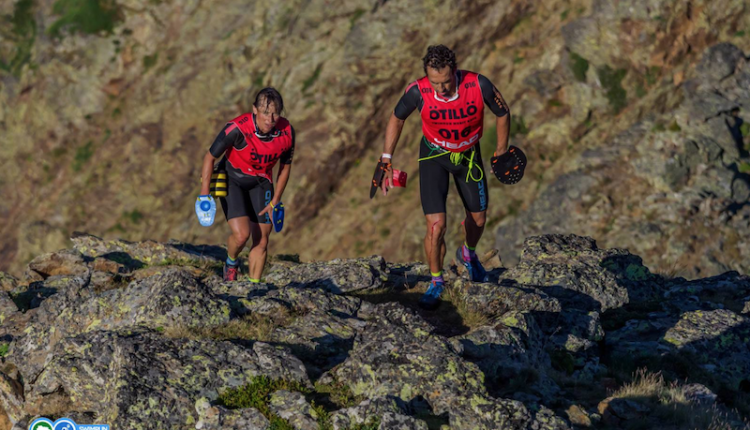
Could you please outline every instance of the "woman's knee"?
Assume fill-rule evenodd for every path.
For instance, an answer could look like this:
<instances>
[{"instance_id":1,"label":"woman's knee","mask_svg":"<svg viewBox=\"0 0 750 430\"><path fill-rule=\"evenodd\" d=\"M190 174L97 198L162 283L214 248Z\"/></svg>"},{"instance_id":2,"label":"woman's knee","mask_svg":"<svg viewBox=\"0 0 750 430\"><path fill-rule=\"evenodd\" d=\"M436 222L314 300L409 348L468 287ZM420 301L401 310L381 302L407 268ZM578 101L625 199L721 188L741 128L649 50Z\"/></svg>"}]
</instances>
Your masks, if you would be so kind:
<instances>
[{"instance_id":1,"label":"woman's knee","mask_svg":"<svg viewBox=\"0 0 750 430\"><path fill-rule=\"evenodd\" d=\"M249 239L250 235L248 231L232 231L232 236L235 242L238 246L243 246Z\"/></svg>"}]
</instances>

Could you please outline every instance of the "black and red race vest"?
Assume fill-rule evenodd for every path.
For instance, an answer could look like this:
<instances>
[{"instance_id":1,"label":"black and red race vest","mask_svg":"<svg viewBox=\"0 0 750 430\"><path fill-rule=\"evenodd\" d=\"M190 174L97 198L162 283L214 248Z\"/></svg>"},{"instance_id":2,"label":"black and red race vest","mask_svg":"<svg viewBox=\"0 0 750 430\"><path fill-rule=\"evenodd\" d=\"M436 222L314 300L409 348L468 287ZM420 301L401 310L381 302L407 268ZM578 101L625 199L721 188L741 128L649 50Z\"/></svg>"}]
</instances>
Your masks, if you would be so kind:
<instances>
[{"instance_id":1,"label":"black and red race vest","mask_svg":"<svg viewBox=\"0 0 750 430\"><path fill-rule=\"evenodd\" d=\"M226 153L227 161L236 169L241 170L244 174L263 177L272 182L272 169L282 155L292 147L292 137L291 126L287 119L280 117L275 128L271 133L271 141L263 141L256 133L256 126L251 113L246 113L228 122L230 126L226 130L227 134L237 127L244 136L246 146L241 149L234 147L229 148Z\"/></svg>"},{"instance_id":2,"label":"black and red race vest","mask_svg":"<svg viewBox=\"0 0 750 430\"><path fill-rule=\"evenodd\" d=\"M463 79L456 89L456 96L449 101L437 96L426 76L416 81L424 103L421 111L422 127L423 133L428 141L446 150L453 152L463 152L478 143L483 133L483 118L484 104L477 73L466 71L457 71L463 75Z\"/></svg>"}]
</instances>

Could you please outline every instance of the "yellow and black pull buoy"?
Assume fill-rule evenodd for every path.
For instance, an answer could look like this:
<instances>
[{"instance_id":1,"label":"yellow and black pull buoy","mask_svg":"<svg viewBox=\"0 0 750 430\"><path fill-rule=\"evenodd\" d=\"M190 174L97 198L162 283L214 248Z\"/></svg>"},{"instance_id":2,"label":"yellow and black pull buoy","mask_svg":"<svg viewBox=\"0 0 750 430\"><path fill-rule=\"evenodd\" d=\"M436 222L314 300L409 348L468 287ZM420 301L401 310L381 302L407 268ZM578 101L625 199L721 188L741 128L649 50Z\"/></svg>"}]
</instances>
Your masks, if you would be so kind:
<instances>
[{"instance_id":1,"label":"yellow and black pull buoy","mask_svg":"<svg viewBox=\"0 0 750 430\"><path fill-rule=\"evenodd\" d=\"M216 198L219 197L227 197L227 175L226 171L218 170L213 172L210 183L210 195Z\"/></svg>"}]
</instances>

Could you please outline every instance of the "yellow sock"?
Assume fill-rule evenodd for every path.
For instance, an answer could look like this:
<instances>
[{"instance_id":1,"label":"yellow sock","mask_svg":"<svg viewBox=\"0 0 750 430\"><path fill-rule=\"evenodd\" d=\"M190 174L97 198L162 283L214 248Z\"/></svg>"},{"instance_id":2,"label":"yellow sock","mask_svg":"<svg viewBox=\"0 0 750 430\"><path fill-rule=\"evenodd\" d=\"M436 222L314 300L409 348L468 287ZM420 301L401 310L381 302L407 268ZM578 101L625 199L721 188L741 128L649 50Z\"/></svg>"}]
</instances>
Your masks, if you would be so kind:
<instances>
[{"instance_id":1,"label":"yellow sock","mask_svg":"<svg viewBox=\"0 0 750 430\"><path fill-rule=\"evenodd\" d=\"M258 279L249 278L249 281L252 283L260 283L260 280Z\"/></svg>"}]
</instances>

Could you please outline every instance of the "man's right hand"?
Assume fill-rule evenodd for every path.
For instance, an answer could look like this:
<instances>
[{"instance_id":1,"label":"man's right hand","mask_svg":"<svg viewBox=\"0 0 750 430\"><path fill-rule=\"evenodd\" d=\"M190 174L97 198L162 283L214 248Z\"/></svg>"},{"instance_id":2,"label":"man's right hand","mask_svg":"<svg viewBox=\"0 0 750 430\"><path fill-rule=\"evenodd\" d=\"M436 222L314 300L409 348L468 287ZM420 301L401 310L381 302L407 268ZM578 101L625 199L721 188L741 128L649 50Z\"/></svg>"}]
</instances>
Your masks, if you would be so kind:
<instances>
[{"instance_id":1,"label":"man's right hand","mask_svg":"<svg viewBox=\"0 0 750 430\"><path fill-rule=\"evenodd\" d=\"M392 183L392 170L389 158L379 160L373 176L370 193L370 198L373 198L378 188L383 190L385 196L387 192L388 185Z\"/></svg>"},{"instance_id":2,"label":"man's right hand","mask_svg":"<svg viewBox=\"0 0 750 430\"><path fill-rule=\"evenodd\" d=\"M387 163L387 169L385 170L383 179L381 183L381 188L385 197L389 189L393 187L393 171L392 166L390 162L390 159L386 158L384 162Z\"/></svg>"}]
</instances>

